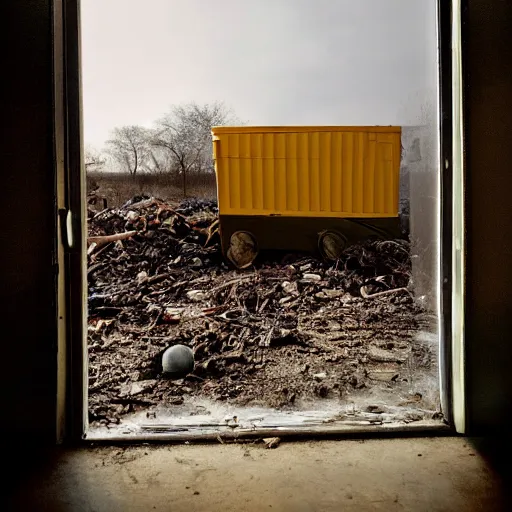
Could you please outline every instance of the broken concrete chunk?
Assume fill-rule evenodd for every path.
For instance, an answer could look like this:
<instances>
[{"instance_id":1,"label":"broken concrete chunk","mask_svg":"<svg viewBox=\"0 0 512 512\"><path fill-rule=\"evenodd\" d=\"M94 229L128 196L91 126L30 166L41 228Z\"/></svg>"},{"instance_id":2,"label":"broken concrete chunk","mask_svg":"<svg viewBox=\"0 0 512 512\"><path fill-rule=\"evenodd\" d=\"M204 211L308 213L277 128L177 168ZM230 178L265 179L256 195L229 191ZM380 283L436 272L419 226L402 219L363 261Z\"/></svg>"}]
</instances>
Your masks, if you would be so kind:
<instances>
[{"instance_id":1,"label":"broken concrete chunk","mask_svg":"<svg viewBox=\"0 0 512 512\"><path fill-rule=\"evenodd\" d=\"M333 299L343 297L346 293L342 290L323 289L320 293L319 291L315 296L318 298L323 299Z\"/></svg>"},{"instance_id":2,"label":"broken concrete chunk","mask_svg":"<svg viewBox=\"0 0 512 512\"><path fill-rule=\"evenodd\" d=\"M146 271L141 271L141 272L137 274L136 278L139 285L143 284L148 278L148 275Z\"/></svg>"},{"instance_id":3,"label":"broken concrete chunk","mask_svg":"<svg viewBox=\"0 0 512 512\"><path fill-rule=\"evenodd\" d=\"M198 290L192 290L187 292L187 296L189 299L197 302L205 300L207 298L207 294L205 292Z\"/></svg>"},{"instance_id":4,"label":"broken concrete chunk","mask_svg":"<svg viewBox=\"0 0 512 512\"><path fill-rule=\"evenodd\" d=\"M399 375L399 373L393 370L377 370L373 371L368 371L368 378L372 380L376 380L385 382L389 382L393 381L397 379Z\"/></svg>"},{"instance_id":5,"label":"broken concrete chunk","mask_svg":"<svg viewBox=\"0 0 512 512\"><path fill-rule=\"evenodd\" d=\"M322 278L320 275L316 274L309 273L305 273L304 275L303 273L303 280L308 281L314 282L318 282L322 280Z\"/></svg>"},{"instance_id":6,"label":"broken concrete chunk","mask_svg":"<svg viewBox=\"0 0 512 512\"><path fill-rule=\"evenodd\" d=\"M380 348L374 347L370 347L368 353L368 357L372 360L378 362L397 362L402 363L407 360L407 355L403 353L398 353L394 351L386 350Z\"/></svg>"},{"instance_id":7,"label":"broken concrete chunk","mask_svg":"<svg viewBox=\"0 0 512 512\"><path fill-rule=\"evenodd\" d=\"M297 283L295 282L284 281L281 286L282 286L283 290L286 294L291 295L298 296L299 294Z\"/></svg>"},{"instance_id":8,"label":"broken concrete chunk","mask_svg":"<svg viewBox=\"0 0 512 512\"><path fill-rule=\"evenodd\" d=\"M154 379L150 380L126 383L122 385L119 394L120 397L129 396L134 396L143 392L150 390L156 385L157 381Z\"/></svg>"}]
</instances>

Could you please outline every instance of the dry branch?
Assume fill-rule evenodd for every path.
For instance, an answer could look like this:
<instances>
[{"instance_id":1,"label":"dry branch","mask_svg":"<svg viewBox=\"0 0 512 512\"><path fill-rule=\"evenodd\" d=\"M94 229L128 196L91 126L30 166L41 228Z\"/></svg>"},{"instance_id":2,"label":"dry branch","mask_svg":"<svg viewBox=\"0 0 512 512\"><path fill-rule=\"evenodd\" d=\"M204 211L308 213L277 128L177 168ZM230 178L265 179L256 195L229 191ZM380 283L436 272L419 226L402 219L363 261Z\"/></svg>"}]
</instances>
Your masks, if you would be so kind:
<instances>
[{"instance_id":1,"label":"dry branch","mask_svg":"<svg viewBox=\"0 0 512 512\"><path fill-rule=\"evenodd\" d=\"M135 231L130 231L122 233L119 233L111 235L97 236L92 236L88 237L88 244L96 244L96 248L108 243L126 239L130 238L138 232L134 230Z\"/></svg>"},{"instance_id":2,"label":"dry branch","mask_svg":"<svg viewBox=\"0 0 512 512\"><path fill-rule=\"evenodd\" d=\"M361 296L366 299L367 298L375 298L384 296L400 292L402 291L410 294L409 290L405 287L388 290L371 294L367 294L363 286L360 290Z\"/></svg>"}]
</instances>

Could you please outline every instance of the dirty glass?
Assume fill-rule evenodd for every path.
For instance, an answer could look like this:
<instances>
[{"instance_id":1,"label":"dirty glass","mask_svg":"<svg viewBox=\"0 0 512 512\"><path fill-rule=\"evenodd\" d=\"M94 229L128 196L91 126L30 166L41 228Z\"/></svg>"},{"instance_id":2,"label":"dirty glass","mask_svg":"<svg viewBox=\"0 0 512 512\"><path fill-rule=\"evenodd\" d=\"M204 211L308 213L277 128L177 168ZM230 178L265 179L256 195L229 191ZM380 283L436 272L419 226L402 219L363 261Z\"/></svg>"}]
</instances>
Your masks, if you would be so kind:
<instances>
[{"instance_id":1,"label":"dirty glass","mask_svg":"<svg viewBox=\"0 0 512 512\"><path fill-rule=\"evenodd\" d=\"M270 438L288 432L346 431L437 427L443 419L439 396L439 165L438 74L436 2L432 0L262 0L258 2L151 0L145 2L82 0L82 72L88 241L87 245L88 313L88 436L224 436L260 433ZM232 127L234 133L212 137L212 127Z\"/></svg>"}]
</instances>

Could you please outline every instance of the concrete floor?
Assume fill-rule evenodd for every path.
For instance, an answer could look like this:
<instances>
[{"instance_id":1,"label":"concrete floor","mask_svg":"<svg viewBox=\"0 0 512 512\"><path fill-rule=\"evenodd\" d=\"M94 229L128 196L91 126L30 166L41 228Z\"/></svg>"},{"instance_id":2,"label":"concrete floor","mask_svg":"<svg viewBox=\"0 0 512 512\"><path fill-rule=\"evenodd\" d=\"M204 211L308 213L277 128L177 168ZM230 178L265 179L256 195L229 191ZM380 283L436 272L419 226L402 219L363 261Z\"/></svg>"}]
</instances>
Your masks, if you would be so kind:
<instances>
[{"instance_id":1,"label":"concrete floor","mask_svg":"<svg viewBox=\"0 0 512 512\"><path fill-rule=\"evenodd\" d=\"M459 511L485 511L504 510L501 482L467 439L446 437L442 438L418 438L292 442L283 442L278 448L270 450L259 444L142 446L138 447L93 447L61 452L11 486L10 510L29 511L151 511L260 511L265 510L298 512L315 511Z\"/></svg>"}]
</instances>

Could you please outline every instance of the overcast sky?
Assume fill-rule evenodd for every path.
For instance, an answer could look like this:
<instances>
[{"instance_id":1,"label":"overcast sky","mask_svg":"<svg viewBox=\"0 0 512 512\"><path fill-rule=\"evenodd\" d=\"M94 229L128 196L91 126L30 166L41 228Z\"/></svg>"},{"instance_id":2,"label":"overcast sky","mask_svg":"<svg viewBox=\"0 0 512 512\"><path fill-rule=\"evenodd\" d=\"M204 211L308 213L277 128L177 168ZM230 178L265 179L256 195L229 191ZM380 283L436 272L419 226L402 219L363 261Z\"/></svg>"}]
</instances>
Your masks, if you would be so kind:
<instances>
[{"instance_id":1,"label":"overcast sky","mask_svg":"<svg viewBox=\"0 0 512 512\"><path fill-rule=\"evenodd\" d=\"M435 0L81 0L84 126L85 142L101 148L114 127L129 124L150 125L174 104L192 101L200 103L222 101L232 108L237 116L252 125L334 124L405 125L422 124L426 109L435 109L436 59Z\"/></svg>"}]
</instances>

